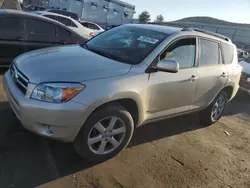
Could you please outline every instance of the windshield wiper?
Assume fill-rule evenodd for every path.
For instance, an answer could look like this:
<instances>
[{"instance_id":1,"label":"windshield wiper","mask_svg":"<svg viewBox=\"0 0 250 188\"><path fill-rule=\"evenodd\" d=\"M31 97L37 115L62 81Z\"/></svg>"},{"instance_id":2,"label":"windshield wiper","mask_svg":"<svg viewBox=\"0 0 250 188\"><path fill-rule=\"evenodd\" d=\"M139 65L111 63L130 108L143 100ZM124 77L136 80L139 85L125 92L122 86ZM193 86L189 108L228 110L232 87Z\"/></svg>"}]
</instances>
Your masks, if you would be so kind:
<instances>
[{"instance_id":1,"label":"windshield wiper","mask_svg":"<svg viewBox=\"0 0 250 188\"><path fill-rule=\"evenodd\" d=\"M85 49L95 53L104 57L117 61L125 63L127 63L127 62L123 60L123 59L110 54L108 54L104 52L101 50L96 49L92 48L91 48L86 44L82 45L81 47L85 48Z\"/></svg>"}]
</instances>

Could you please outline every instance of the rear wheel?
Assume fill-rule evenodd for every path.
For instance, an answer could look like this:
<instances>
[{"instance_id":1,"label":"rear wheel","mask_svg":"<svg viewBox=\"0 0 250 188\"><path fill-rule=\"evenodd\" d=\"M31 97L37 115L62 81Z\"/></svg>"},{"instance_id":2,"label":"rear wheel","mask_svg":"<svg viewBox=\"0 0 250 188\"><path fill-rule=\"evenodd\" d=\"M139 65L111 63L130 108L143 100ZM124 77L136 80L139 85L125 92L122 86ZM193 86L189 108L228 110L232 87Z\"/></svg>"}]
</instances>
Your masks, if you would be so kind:
<instances>
[{"instance_id":1,"label":"rear wheel","mask_svg":"<svg viewBox=\"0 0 250 188\"><path fill-rule=\"evenodd\" d=\"M76 139L74 144L77 152L84 159L90 162L99 162L104 161L118 154L121 150L125 148L131 139L134 131L134 126L133 119L130 113L126 109L121 106L117 104L113 104L98 110L91 115L83 126Z\"/></svg>"},{"instance_id":2,"label":"rear wheel","mask_svg":"<svg viewBox=\"0 0 250 188\"><path fill-rule=\"evenodd\" d=\"M218 121L221 117L227 105L228 101L228 96L226 92L222 91L221 91L211 104L210 104L208 108L207 108L203 111L202 112L202 121L207 124L212 124Z\"/></svg>"}]
</instances>

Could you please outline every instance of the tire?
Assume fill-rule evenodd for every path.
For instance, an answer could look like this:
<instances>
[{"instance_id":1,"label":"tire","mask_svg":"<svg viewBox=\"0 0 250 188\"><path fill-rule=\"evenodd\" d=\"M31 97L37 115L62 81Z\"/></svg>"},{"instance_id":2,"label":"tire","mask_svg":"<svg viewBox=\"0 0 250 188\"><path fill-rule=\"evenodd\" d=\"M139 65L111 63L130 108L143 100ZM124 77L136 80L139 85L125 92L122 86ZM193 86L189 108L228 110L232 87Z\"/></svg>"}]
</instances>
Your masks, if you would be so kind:
<instances>
[{"instance_id":1,"label":"tire","mask_svg":"<svg viewBox=\"0 0 250 188\"><path fill-rule=\"evenodd\" d=\"M222 116L225 109L227 105L228 101L228 96L226 92L222 91L221 91L214 100L206 109L201 112L202 122L203 123L207 125L210 125L218 121L221 117ZM221 111L217 114L219 115L213 115L214 113L214 109L216 106L216 105L218 106L219 99L223 99L225 103L221 108Z\"/></svg>"},{"instance_id":2,"label":"tire","mask_svg":"<svg viewBox=\"0 0 250 188\"><path fill-rule=\"evenodd\" d=\"M100 162L105 161L115 156L127 146L131 139L134 131L134 124L133 119L131 115L125 108L118 104L111 104L100 109L93 113L87 120L81 129L76 138L74 142L74 146L78 154L85 160L89 162ZM115 123L113 129L111 130L111 126L112 119ZM116 134L121 131L123 133ZM117 142L121 143L118 146ZM115 143L114 139L117 141ZM103 147L100 146L103 144Z\"/></svg>"}]
</instances>

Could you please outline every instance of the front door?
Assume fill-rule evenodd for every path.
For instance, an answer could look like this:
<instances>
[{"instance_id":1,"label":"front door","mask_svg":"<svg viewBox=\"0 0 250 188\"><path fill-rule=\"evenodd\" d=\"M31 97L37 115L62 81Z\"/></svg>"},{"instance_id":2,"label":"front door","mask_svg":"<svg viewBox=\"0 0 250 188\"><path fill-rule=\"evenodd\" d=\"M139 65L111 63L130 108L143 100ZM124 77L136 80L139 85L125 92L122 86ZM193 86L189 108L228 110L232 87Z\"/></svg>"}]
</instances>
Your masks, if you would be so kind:
<instances>
[{"instance_id":1,"label":"front door","mask_svg":"<svg viewBox=\"0 0 250 188\"><path fill-rule=\"evenodd\" d=\"M191 106L192 109L206 107L224 87L227 81L228 77L228 71L222 60L222 56L220 48L220 44L218 42L206 39L199 39L199 49L200 54L199 55L199 65L197 73L198 73L198 77L197 88L195 94L195 100L194 100L192 105Z\"/></svg>"},{"instance_id":2,"label":"front door","mask_svg":"<svg viewBox=\"0 0 250 188\"><path fill-rule=\"evenodd\" d=\"M165 59L175 60L179 63L180 69L177 73L157 72L150 74L149 83L148 94L147 119L153 119L158 118L169 115L183 112L188 111L193 100L197 83L196 52L196 38L183 38L185 39L180 39L174 42L160 55L160 60Z\"/></svg>"}]
</instances>

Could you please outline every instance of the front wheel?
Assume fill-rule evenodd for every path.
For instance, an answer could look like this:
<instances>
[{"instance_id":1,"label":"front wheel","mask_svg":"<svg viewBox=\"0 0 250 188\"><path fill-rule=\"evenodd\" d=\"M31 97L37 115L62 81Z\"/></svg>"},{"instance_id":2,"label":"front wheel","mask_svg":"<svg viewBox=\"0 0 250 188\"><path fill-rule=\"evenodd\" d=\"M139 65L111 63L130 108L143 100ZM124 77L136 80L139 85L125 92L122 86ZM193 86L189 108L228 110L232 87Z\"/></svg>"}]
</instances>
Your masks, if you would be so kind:
<instances>
[{"instance_id":1,"label":"front wheel","mask_svg":"<svg viewBox=\"0 0 250 188\"><path fill-rule=\"evenodd\" d=\"M228 101L228 96L226 92L222 91L221 91L211 104L204 110L201 113L202 117L202 121L207 124L209 125L214 123L218 121L221 117L227 105Z\"/></svg>"},{"instance_id":2,"label":"front wheel","mask_svg":"<svg viewBox=\"0 0 250 188\"><path fill-rule=\"evenodd\" d=\"M134 124L133 119L130 113L124 108L118 104L113 104L102 108L98 110L91 115L83 126L78 135L74 143L76 150L81 157L86 160L90 162L101 162L113 157L118 154L121 150L125 148L131 139L134 131Z\"/></svg>"}]
</instances>

